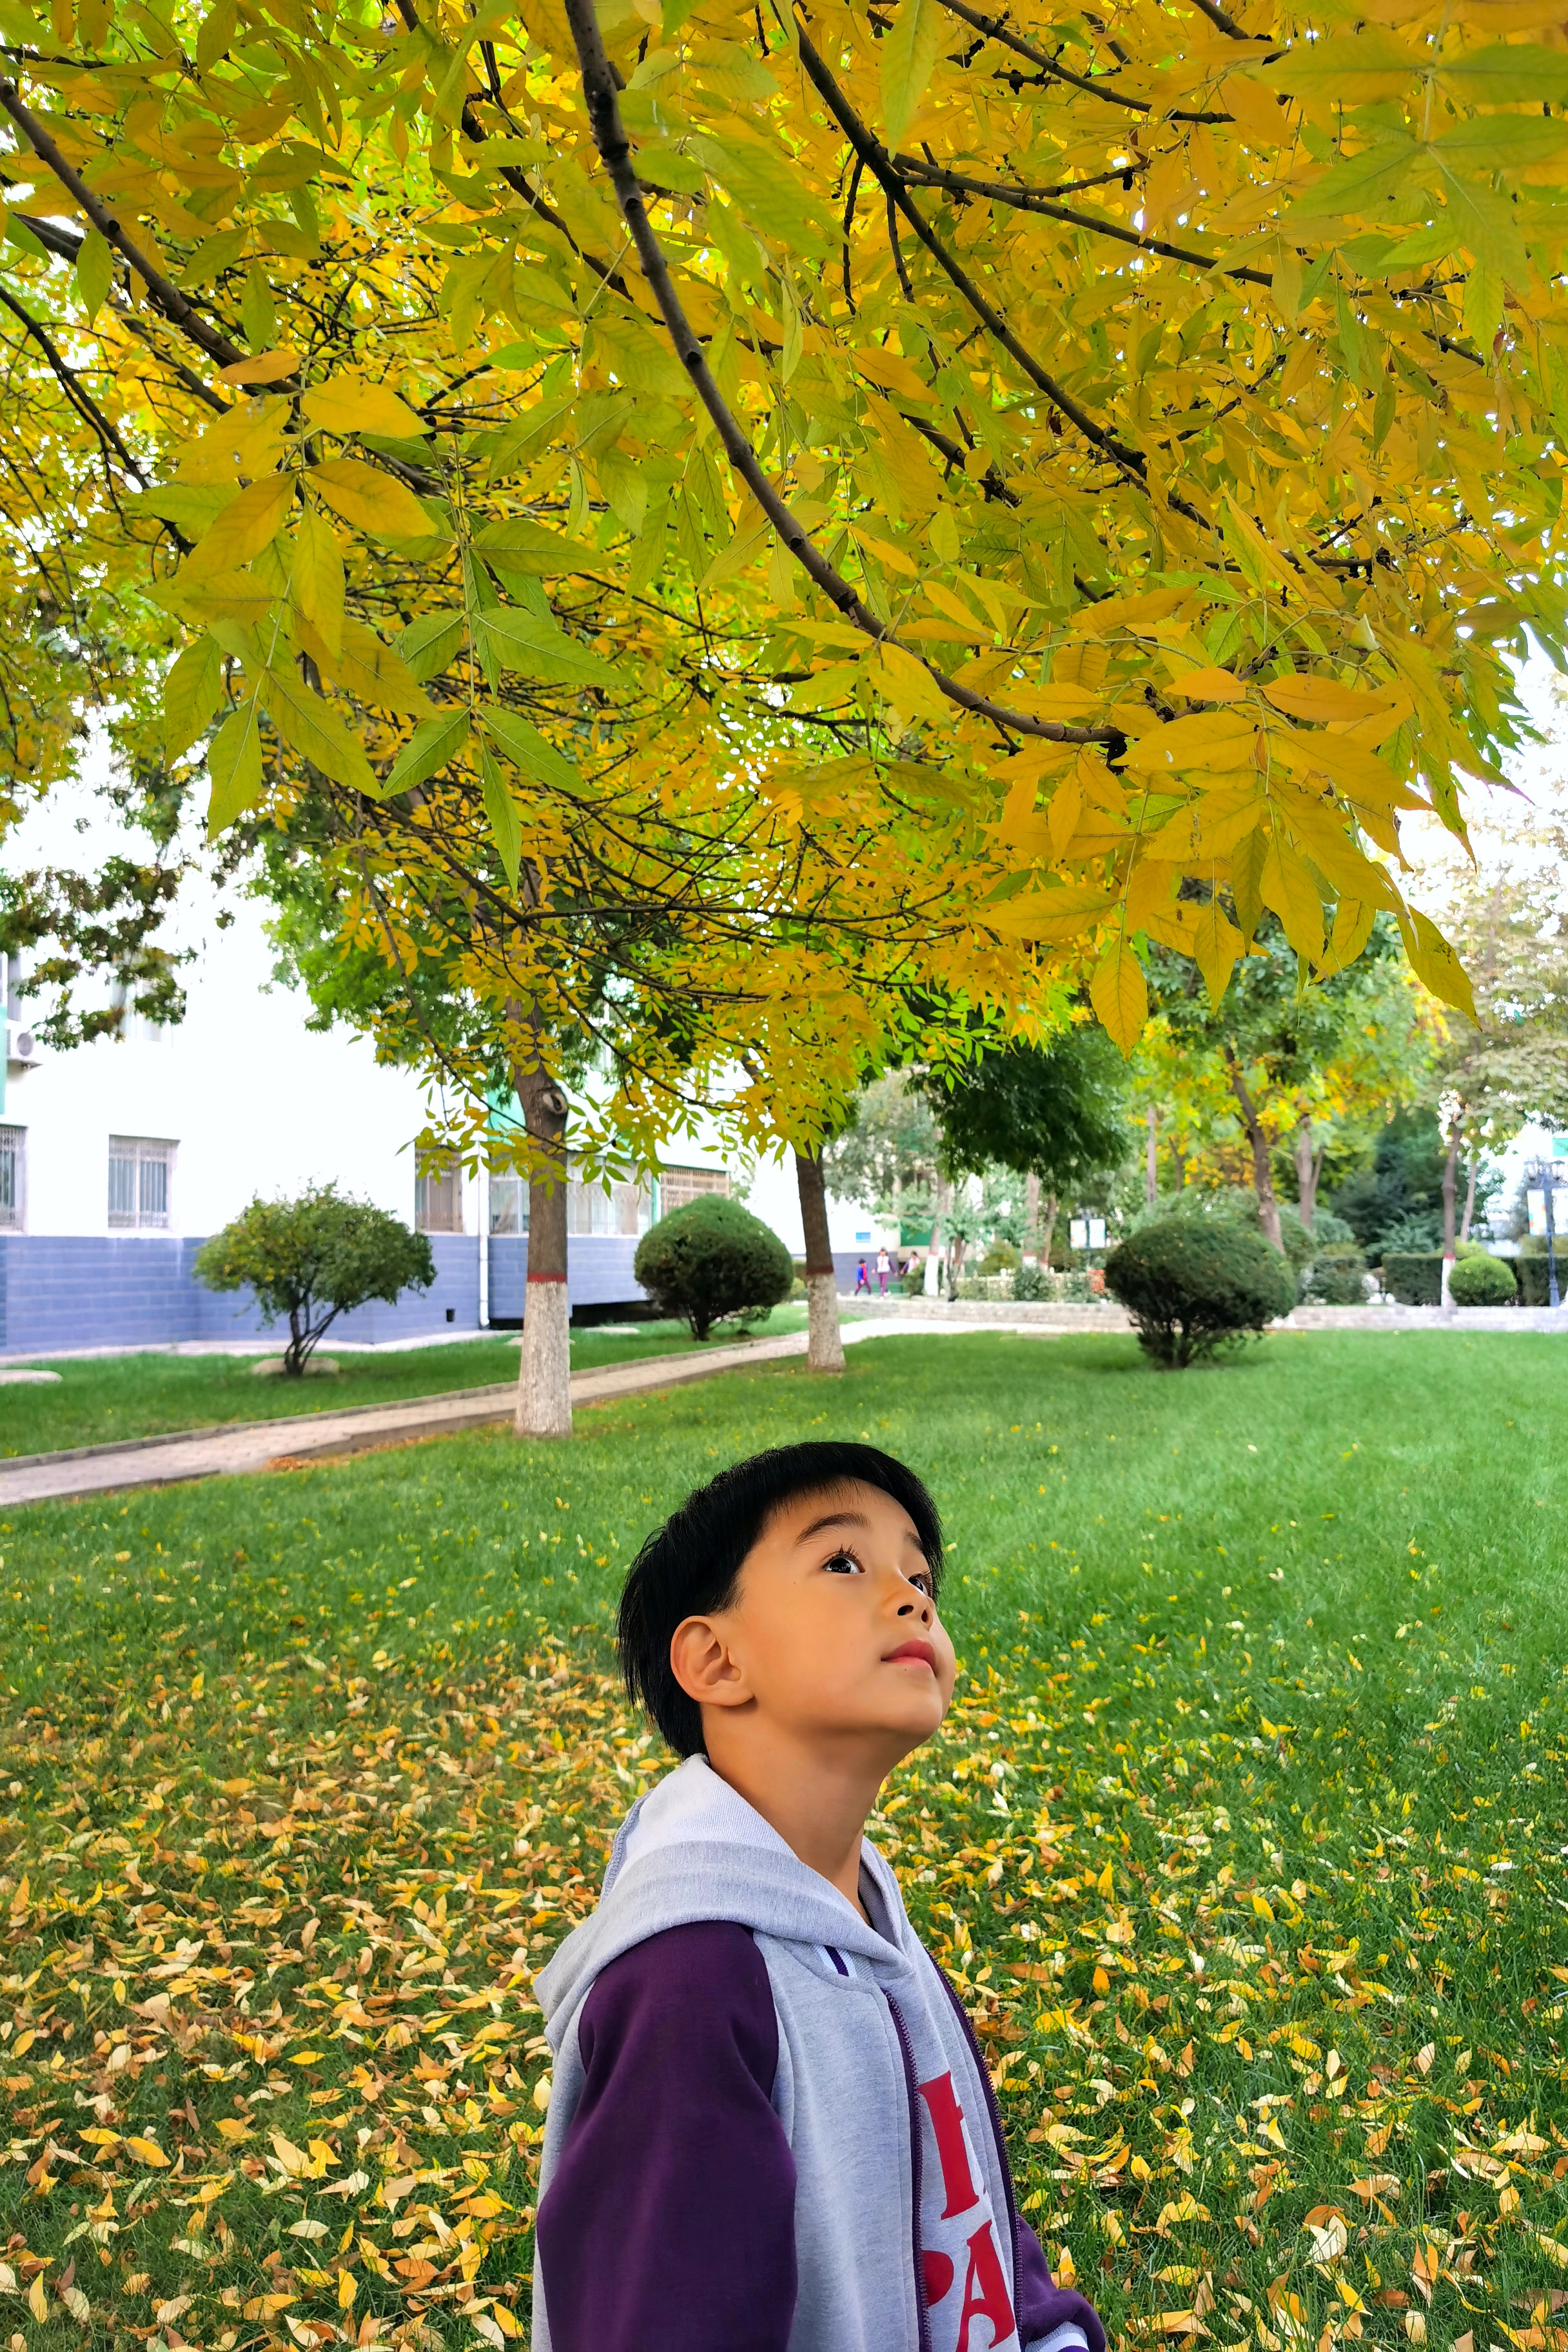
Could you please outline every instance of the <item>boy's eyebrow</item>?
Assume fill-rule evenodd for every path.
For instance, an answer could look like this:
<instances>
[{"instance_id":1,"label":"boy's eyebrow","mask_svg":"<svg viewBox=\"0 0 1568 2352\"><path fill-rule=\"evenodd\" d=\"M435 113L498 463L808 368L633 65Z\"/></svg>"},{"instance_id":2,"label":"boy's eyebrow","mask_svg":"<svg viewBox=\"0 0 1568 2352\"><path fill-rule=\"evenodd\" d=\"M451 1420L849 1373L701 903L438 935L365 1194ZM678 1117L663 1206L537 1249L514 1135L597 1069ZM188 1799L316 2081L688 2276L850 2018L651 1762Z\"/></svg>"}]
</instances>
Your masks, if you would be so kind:
<instances>
[{"instance_id":1,"label":"boy's eyebrow","mask_svg":"<svg viewBox=\"0 0 1568 2352\"><path fill-rule=\"evenodd\" d=\"M805 1528L795 1540L797 1545L805 1543L822 1531L833 1527L852 1527L865 1529L871 1524L866 1515L853 1509L837 1509L826 1513ZM904 1539L915 1544L917 1549L921 1549L918 1533L911 1526L904 1531Z\"/></svg>"}]
</instances>

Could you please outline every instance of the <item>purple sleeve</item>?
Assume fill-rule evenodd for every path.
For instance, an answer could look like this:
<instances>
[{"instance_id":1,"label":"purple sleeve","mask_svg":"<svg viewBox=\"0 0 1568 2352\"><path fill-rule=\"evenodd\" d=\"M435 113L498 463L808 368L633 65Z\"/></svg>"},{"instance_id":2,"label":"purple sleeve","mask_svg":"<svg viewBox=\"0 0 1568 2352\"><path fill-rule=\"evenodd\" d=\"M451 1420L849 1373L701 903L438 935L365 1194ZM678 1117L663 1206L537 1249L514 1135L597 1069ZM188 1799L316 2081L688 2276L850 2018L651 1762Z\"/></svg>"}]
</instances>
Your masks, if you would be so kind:
<instances>
[{"instance_id":1,"label":"purple sleeve","mask_svg":"<svg viewBox=\"0 0 1568 2352\"><path fill-rule=\"evenodd\" d=\"M731 1922L705 1922L669 1929L628 1950L602 1971L586 2000L577 2031L585 2082L538 2216L537 2241L553 2352L785 2352L796 2301L794 2159L771 2102L778 2058L778 2026L767 1970L748 1930Z\"/></svg>"},{"instance_id":2,"label":"purple sleeve","mask_svg":"<svg viewBox=\"0 0 1568 2352\"><path fill-rule=\"evenodd\" d=\"M1018 2215L1014 2216L1016 2315L1020 2344L1026 2347L1045 2339L1066 2323L1081 2328L1090 2352L1105 2352L1105 2334L1098 2315L1081 2294L1054 2284L1043 2251L1030 2226Z\"/></svg>"}]
</instances>

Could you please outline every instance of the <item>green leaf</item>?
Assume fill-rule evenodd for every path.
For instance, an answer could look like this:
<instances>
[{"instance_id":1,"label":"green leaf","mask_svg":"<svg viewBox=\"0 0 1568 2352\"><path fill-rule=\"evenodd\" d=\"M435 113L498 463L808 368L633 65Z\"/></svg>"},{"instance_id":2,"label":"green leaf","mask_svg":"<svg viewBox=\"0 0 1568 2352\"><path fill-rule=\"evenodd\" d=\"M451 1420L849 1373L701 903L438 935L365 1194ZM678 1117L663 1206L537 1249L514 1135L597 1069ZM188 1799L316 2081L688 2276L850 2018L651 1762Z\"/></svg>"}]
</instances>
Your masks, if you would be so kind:
<instances>
[{"instance_id":1,"label":"green leaf","mask_svg":"<svg viewBox=\"0 0 1568 2352\"><path fill-rule=\"evenodd\" d=\"M422 685L445 672L467 636L466 614L459 611L442 610L422 615L405 629L397 640L397 650L416 680Z\"/></svg>"},{"instance_id":2,"label":"green leaf","mask_svg":"<svg viewBox=\"0 0 1568 2352\"><path fill-rule=\"evenodd\" d=\"M178 278L182 287L192 290L212 281L238 261L250 231L242 227L221 232L205 239L197 246Z\"/></svg>"},{"instance_id":3,"label":"green leaf","mask_svg":"<svg viewBox=\"0 0 1568 2352\"><path fill-rule=\"evenodd\" d=\"M943 18L938 0L900 0L898 10L880 44L881 96L883 119L889 144L897 146L919 108L935 66Z\"/></svg>"},{"instance_id":4,"label":"green leaf","mask_svg":"<svg viewBox=\"0 0 1568 2352\"><path fill-rule=\"evenodd\" d=\"M580 790L582 779L574 766L535 728L514 712L497 706L484 706L479 713L483 725L521 772L571 793Z\"/></svg>"},{"instance_id":5,"label":"green leaf","mask_svg":"<svg viewBox=\"0 0 1568 2352\"><path fill-rule=\"evenodd\" d=\"M216 0L216 4L200 24L196 42L196 62L202 72L206 72L223 58L234 39L237 16L236 0Z\"/></svg>"},{"instance_id":6,"label":"green leaf","mask_svg":"<svg viewBox=\"0 0 1568 2352\"><path fill-rule=\"evenodd\" d=\"M374 795L380 788L363 751L327 703L286 670L272 666L266 671L260 688L266 709L280 737L325 775L348 789Z\"/></svg>"},{"instance_id":7,"label":"green leaf","mask_svg":"<svg viewBox=\"0 0 1568 2352\"><path fill-rule=\"evenodd\" d=\"M176 757L187 750L205 730L222 700L223 688L220 648L210 635L205 635L181 652L165 677L163 698L164 745L171 757Z\"/></svg>"},{"instance_id":8,"label":"green leaf","mask_svg":"<svg viewBox=\"0 0 1568 2352\"><path fill-rule=\"evenodd\" d=\"M442 771L466 744L470 726L467 708L441 712L422 723L400 753L384 783L376 786L377 796L383 798L417 787Z\"/></svg>"},{"instance_id":9,"label":"green leaf","mask_svg":"<svg viewBox=\"0 0 1568 2352\"><path fill-rule=\"evenodd\" d=\"M1568 53L1534 44L1500 45L1438 62L1435 69L1440 81L1464 99L1478 104L1540 103L1568 97Z\"/></svg>"},{"instance_id":10,"label":"green leaf","mask_svg":"<svg viewBox=\"0 0 1568 2352\"><path fill-rule=\"evenodd\" d=\"M521 862L521 835L518 812L510 789L488 748L481 747L480 766L484 803L494 840L510 887L516 890Z\"/></svg>"},{"instance_id":11,"label":"green leaf","mask_svg":"<svg viewBox=\"0 0 1568 2352\"><path fill-rule=\"evenodd\" d=\"M635 156L637 176L648 184L679 194L700 195L705 191L707 176L701 165L694 158L667 142L650 139L638 141Z\"/></svg>"},{"instance_id":12,"label":"green leaf","mask_svg":"<svg viewBox=\"0 0 1568 2352\"><path fill-rule=\"evenodd\" d=\"M90 324L106 299L112 281L113 253L105 237L94 227L84 237L77 257L76 267L77 286L87 321Z\"/></svg>"},{"instance_id":13,"label":"green leaf","mask_svg":"<svg viewBox=\"0 0 1568 2352\"><path fill-rule=\"evenodd\" d=\"M253 696L229 714L210 746L207 763L211 786L206 835L212 841L237 817L258 800L264 788L257 699Z\"/></svg>"},{"instance_id":14,"label":"green leaf","mask_svg":"<svg viewBox=\"0 0 1568 2352\"><path fill-rule=\"evenodd\" d=\"M231 485L195 486L173 483L154 485L142 492L125 495L121 503L132 509L142 509L175 524L187 537L195 540L207 530L221 512L236 499L237 490Z\"/></svg>"},{"instance_id":15,"label":"green leaf","mask_svg":"<svg viewBox=\"0 0 1568 2352\"><path fill-rule=\"evenodd\" d=\"M266 477L247 486L221 512L183 567L183 578L193 581L243 569L270 545L279 531L294 497L298 476L291 471Z\"/></svg>"},{"instance_id":16,"label":"green leaf","mask_svg":"<svg viewBox=\"0 0 1568 2352\"><path fill-rule=\"evenodd\" d=\"M302 512L293 548L291 587L294 603L311 622L334 658L342 655L344 613L344 572L338 538L322 516L307 507Z\"/></svg>"},{"instance_id":17,"label":"green leaf","mask_svg":"<svg viewBox=\"0 0 1568 2352\"><path fill-rule=\"evenodd\" d=\"M512 607L476 615L476 635L491 648L502 667L543 683L567 686L615 688L626 684L621 673L611 664L551 623Z\"/></svg>"},{"instance_id":18,"label":"green leaf","mask_svg":"<svg viewBox=\"0 0 1568 2352\"><path fill-rule=\"evenodd\" d=\"M1384 138L1356 156L1342 160L1297 200L1281 217L1287 223L1352 213L1360 213L1394 194L1405 184L1411 162L1419 152L1415 142L1405 135Z\"/></svg>"},{"instance_id":19,"label":"green leaf","mask_svg":"<svg viewBox=\"0 0 1568 2352\"><path fill-rule=\"evenodd\" d=\"M1358 33L1342 33L1296 43L1285 56L1269 64L1249 68L1251 78L1274 89L1295 95L1324 97L1342 105L1359 105L1401 97L1423 68L1424 60L1389 31L1371 26Z\"/></svg>"},{"instance_id":20,"label":"green leaf","mask_svg":"<svg viewBox=\"0 0 1568 2352\"><path fill-rule=\"evenodd\" d=\"M473 539L476 551L508 569L540 577L588 572L602 568L602 560L568 540L523 516L504 519L483 527Z\"/></svg>"},{"instance_id":21,"label":"green leaf","mask_svg":"<svg viewBox=\"0 0 1568 2352\"><path fill-rule=\"evenodd\" d=\"M1523 169L1557 159L1568 147L1568 121L1554 117L1510 115L1477 115L1456 124L1433 142L1434 150L1444 163L1455 163L1489 175L1494 170Z\"/></svg>"}]
</instances>

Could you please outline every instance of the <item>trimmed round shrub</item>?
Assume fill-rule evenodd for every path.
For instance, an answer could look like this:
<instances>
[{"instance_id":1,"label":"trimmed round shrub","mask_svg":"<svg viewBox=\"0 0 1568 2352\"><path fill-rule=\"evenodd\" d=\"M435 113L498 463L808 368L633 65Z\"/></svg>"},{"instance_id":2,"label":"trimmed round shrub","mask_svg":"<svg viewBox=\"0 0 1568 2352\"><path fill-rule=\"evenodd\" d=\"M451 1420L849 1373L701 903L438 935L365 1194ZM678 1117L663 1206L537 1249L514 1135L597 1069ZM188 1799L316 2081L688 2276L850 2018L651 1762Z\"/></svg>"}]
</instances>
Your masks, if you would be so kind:
<instances>
[{"instance_id":1,"label":"trimmed round shrub","mask_svg":"<svg viewBox=\"0 0 1568 2352\"><path fill-rule=\"evenodd\" d=\"M1147 1225L1110 1252L1104 1269L1105 1287L1128 1309L1143 1349L1164 1366L1180 1369L1262 1334L1271 1321L1289 1312L1296 1299L1296 1280L1290 1265L1261 1238L1229 1219L1176 1216Z\"/></svg>"},{"instance_id":2,"label":"trimmed round shrub","mask_svg":"<svg viewBox=\"0 0 1568 2352\"><path fill-rule=\"evenodd\" d=\"M709 1193L662 1218L640 1239L634 1261L634 1274L661 1315L684 1319L697 1340L705 1340L715 1323L732 1322L743 1327L766 1318L773 1307L790 1296L795 1277L790 1252L773 1231L735 1201Z\"/></svg>"},{"instance_id":3,"label":"trimmed round shrub","mask_svg":"<svg viewBox=\"0 0 1568 2352\"><path fill-rule=\"evenodd\" d=\"M216 1292L249 1287L265 1325L287 1318L290 1334L281 1360L285 1375L300 1377L314 1349L335 1318L375 1300L394 1305L405 1288L428 1288L437 1278L430 1242L373 1203L338 1193L330 1182L310 1188L295 1199L263 1200L259 1195L232 1222L203 1244L195 1263L195 1278Z\"/></svg>"},{"instance_id":4,"label":"trimmed round shrub","mask_svg":"<svg viewBox=\"0 0 1568 2352\"><path fill-rule=\"evenodd\" d=\"M1315 1304L1342 1306L1365 1304L1367 1265L1363 1252L1352 1243L1335 1243L1321 1249L1310 1266L1302 1286L1303 1300Z\"/></svg>"},{"instance_id":5,"label":"trimmed round shrub","mask_svg":"<svg viewBox=\"0 0 1568 2352\"><path fill-rule=\"evenodd\" d=\"M1513 1306L1518 1302L1519 1287L1510 1264L1483 1252L1457 1258L1450 1277L1450 1295L1455 1304L1466 1307Z\"/></svg>"}]
</instances>

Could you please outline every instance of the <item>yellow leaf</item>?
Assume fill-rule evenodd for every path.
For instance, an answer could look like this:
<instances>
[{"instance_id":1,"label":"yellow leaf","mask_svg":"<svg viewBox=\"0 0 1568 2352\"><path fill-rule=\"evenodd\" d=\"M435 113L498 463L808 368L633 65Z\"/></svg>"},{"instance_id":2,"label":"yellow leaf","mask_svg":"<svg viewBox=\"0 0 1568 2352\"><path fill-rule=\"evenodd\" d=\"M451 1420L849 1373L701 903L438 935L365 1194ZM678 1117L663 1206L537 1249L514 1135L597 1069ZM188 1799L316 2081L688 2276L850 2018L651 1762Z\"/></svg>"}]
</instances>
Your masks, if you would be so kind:
<instances>
[{"instance_id":1,"label":"yellow leaf","mask_svg":"<svg viewBox=\"0 0 1568 2352\"><path fill-rule=\"evenodd\" d=\"M1105 1029L1125 1055L1130 1056L1147 1018L1147 992L1143 974L1136 958L1121 940L1113 940L1091 979L1089 991L1092 1006Z\"/></svg>"},{"instance_id":2,"label":"yellow leaf","mask_svg":"<svg viewBox=\"0 0 1568 2352\"><path fill-rule=\"evenodd\" d=\"M182 579L189 581L243 568L273 541L281 527L294 494L296 477L292 472L276 474L251 483L227 505L182 567Z\"/></svg>"},{"instance_id":3,"label":"yellow leaf","mask_svg":"<svg viewBox=\"0 0 1568 2352\"><path fill-rule=\"evenodd\" d=\"M1325 723L1337 720L1361 720L1373 715L1397 696L1390 690L1373 692L1319 677L1292 677L1266 682L1262 689L1267 699L1280 711L1295 719Z\"/></svg>"},{"instance_id":4,"label":"yellow leaf","mask_svg":"<svg viewBox=\"0 0 1568 2352\"><path fill-rule=\"evenodd\" d=\"M47 2305L42 2272L35 2275L29 2289L27 2298L28 2305L37 2320L42 2324L47 2317Z\"/></svg>"},{"instance_id":5,"label":"yellow leaf","mask_svg":"<svg viewBox=\"0 0 1568 2352\"><path fill-rule=\"evenodd\" d=\"M1102 1898L1109 1899L1112 1896L1114 1890L1113 1866L1108 1863L1096 1879L1096 1891Z\"/></svg>"},{"instance_id":6,"label":"yellow leaf","mask_svg":"<svg viewBox=\"0 0 1568 2352\"><path fill-rule=\"evenodd\" d=\"M9 2053L13 2057L19 2057L25 2054L33 2045L37 2039L36 2030L30 2029L16 2037Z\"/></svg>"},{"instance_id":7,"label":"yellow leaf","mask_svg":"<svg viewBox=\"0 0 1568 2352\"><path fill-rule=\"evenodd\" d=\"M207 837L211 841L259 798L264 787L257 701L254 696L229 713L209 747L207 762L211 791L207 820Z\"/></svg>"},{"instance_id":8,"label":"yellow leaf","mask_svg":"<svg viewBox=\"0 0 1568 2352\"><path fill-rule=\"evenodd\" d=\"M1322 975L1328 977L1345 970L1359 956L1372 930L1376 910L1372 903L1343 897L1338 902L1327 952L1320 967Z\"/></svg>"},{"instance_id":9,"label":"yellow leaf","mask_svg":"<svg viewBox=\"0 0 1568 2352\"><path fill-rule=\"evenodd\" d=\"M299 354L293 351L278 349L234 362L218 372L217 382L234 385L264 384L278 382L293 375L300 366Z\"/></svg>"},{"instance_id":10,"label":"yellow leaf","mask_svg":"<svg viewBox=\"0 0 1568 2352\"><path fill-rule=\"evenodd\" d=\"M952 715L952 706L949 705L925 665L901 647L884 641L879 650L879 666L882 673L881 685L883 693L909 716L919 716L945 724Z\"/></svg>"},{"instance_id":11,"label":"yellow leaf","mask_svg":"<svg viewBox=\"0 0 1568 2352\"><path fill-rule=\"evenodd\" d=\"M353 2306L356 2294L356 2282L347 2270L343 2270L339 2276L337 2299L339 2310L347 2311Z\"/></svg>"},{"instance_id":12,"label":"yellow leaf","mask_svg":"<svg viewBox=\"0 0 1568 2352\"><path fill-rule=\"evenodd\" d=\"M1244 949L1241 935L1228 920L1216 899L1211 898L1199 914L1192 951L1201 971L1213 1005L1217 1006L1225 995L1236 962Z\"/></svg>"},{"instance_id":13,"label":"yellow leaf","mask_svg":"<svg viewBox=\"0 0 1568 2352\"><path fill-rule=\"evenodd\" d=\"M237 2142L251 2136L251 2126L237 2118L219 2118L216 2123L216 2129L226 2139Z\"/></svg>"},{"instance_id":14,"label":"yellow leaf","mask_svg":"<svg viewBox=\"0 0 1568 2352\"><path fill-rule=\"evenodd\" d=\"M326 701L305 688L295 671L273 666L267 670L259 688L267 712L284 740L329 777L349 789L374 793L378 784L363 751Z\"/></svg>"},{"instance_id":15,"label":"yellow leaf","mask_svg":"<svg viewBox=\"0 0 1568 2352\"><path fill-rule=\"evenodd\" d=\"M881 93L883 120L890 144L897 147L923 97L936 62L942 20L938 0L900 0L898 10L880 43Z\"/></svg>"},{"instance_id":16,"label":"yellow leaf","mask_svg":"<svg viewBox=\"0 0 1568 2352\"><path fill-rule=\"evenodd\" d=\"M388 439L403 439L427 435L431 428L387 385L369 385L360 376L345 373L304 394L301 404L306 415L314 424L339 435L367 434Z\"/></svg>"},{"instance_id":17,"label":"yellow leaf","mask_svg":"<svg viewBox=\"0 0 1568 2352\"><path fill-rule=\"evenodd\" d=\"M1421 68L1419 58L1391 32L1373 26L1358 34L1343 33L1296 43L1279 60L1257 69L1256 79L1272 89L1295 94L1330 97L1336 103L1357 105L1402 97Z\"/></svg>"},{"instance_id":18,"label":"yellow leaf","mask_svg":"<svg viewBox=\"0 0 1568 2352\"><path fill-rule=\"evenodd\" d=\"M311 623L334 660L342 656L343 629L344 578L341 550L335 534L321 515L307 505L302 514L293 550L291 589L294 603Z\"/></svg>"},{"instance_id":19,"label":"yellow leaf","mask_svg":"<svg viewBox=\"0 0 1568 2352\"><path fill-rule=\"evenodd\" d=\"M1408 918L1400 919L1408 959L1418 978L1437 1000L1463 1011L1474 1023L1476 1015L1471 986L1455 950L1430 919L1419 911L1412 910Z\"/></svg>"},{"instance_id":20,"label":"yellow leaf","mask_svg":"<svg viewBox=\"0 0 1568 2352\"><path fill-rule=\"evenodd\" d=\"M432 536L437 530L410 490L391 474L361 459L341 458L312 467L306 477L320 494L344 519L373 536L394 539Z\"/></svg>"},{"instance_id":21,"label":"yellow leaf","mask_svg":"<svg viewBox=\"0 0 1568 2352\"><path fill-rule=\"evenodd\" d=\"M1191 714L1156 728L1129 747L1126 764L1130 770L1164 773L1189 769L1210 774L1255 765L1257 730L1251 719L1240 712L1222 709Z\"/></svg>"},{"instance_id":22,"label":"yellow leaf","mask_svg":"<svg viewBox=\"0 0 1568 2352\"><path fill-rule=\"evenodd\" d=\"M1258 885L1263 903L1278 915L1290 947L1317 964L1323 953L1324 911L1321 900L1300 854L1275 831L1265 856Z\"/></svg>"},{"instance_id":23,"label":"yellow leaf","mask_svg":"<svg viewBox=\"0 0 1568 2352\"><path fill-rule=\"evenodd\" d=\"M1173 679L1173 690L1190 699L1224 703L1231 703L1243 698L1247 690L1244 683L1221 667L1208 667L1187 672Z\"/></svg>"},{"instance_id":24,"label":"yellow leaf","mask_svg":"<svg viewBox=\"0 0 1568 2352\"><path fill-rule=\"evenodd\" d=\"M274 2132L271 2137L273 2149L279 2161L290 2177L297 2177L309 2171L310 2160L307 2154L280 2133Z\"/></svg>"},{"instance_id":25,"label":"yellow leaf","mask_svg":"<svg viewBox=\"0 0 1568 2352\"><path fill-rule=\"evenodd\" d=\"M1253 1911L1256 1916L1272 1924L1276 1916L1271 1906L1263 1895L1255 1892L1251 1898Z\"/></svg>"},{"instance_id":26,"label":"yellow leaf","mask_svg":"<svg viewBox=\"0 0 1568 2352\"><path fill-rule=\"evenodd\" d=\"M1061 943L1080 934L1115 906L1114 895L1091 885L1071 885L1058 888L1026 892L999 904L987 904L980 912L985 926L1005 937Z\"/></svg>"},{"instance_id":27,"label":"yellow leaf","mask_svg":"<svg viewBox=\"0 0 1568 2352\"><path fill-rule=\"evenodd\" d=\"M141 2136L128 2136L125 2145L141 2164L155 2168L166 2168L171 2160L155 2141Z\"/></svg>"}]
</instances>

